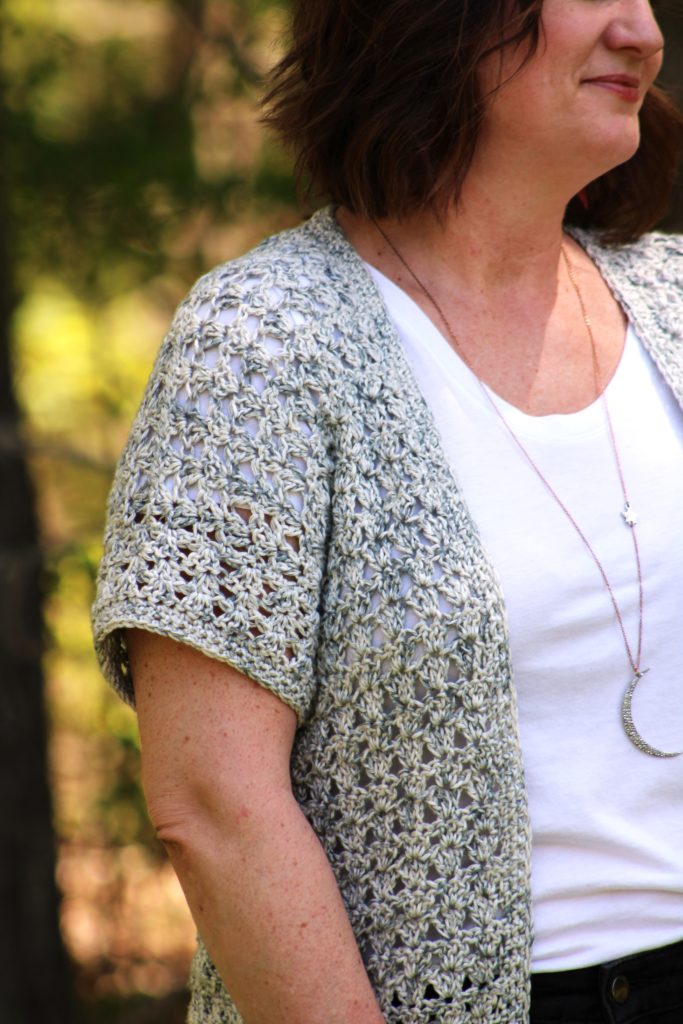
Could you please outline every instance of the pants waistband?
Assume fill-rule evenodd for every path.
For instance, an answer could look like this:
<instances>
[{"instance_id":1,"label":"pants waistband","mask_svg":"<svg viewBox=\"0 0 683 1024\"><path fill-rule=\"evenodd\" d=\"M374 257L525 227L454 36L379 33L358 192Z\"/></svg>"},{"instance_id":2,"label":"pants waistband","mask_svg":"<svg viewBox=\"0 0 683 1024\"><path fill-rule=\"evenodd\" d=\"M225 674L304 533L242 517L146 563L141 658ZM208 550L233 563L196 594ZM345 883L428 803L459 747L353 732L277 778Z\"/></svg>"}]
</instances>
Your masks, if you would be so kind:
<instances>
[{"instance_id":1,"label":"pants waistband","mask_svg":"<svg viewBox=\"0 0 683 1024\"><path fill-rule=\"evenodd\" d=\"M667 946L648 950L589 967L557 972L542 972L531 974L531 1024L651 1024L655 1020L660 1024L681 1024L683 1020L683 940Z\"/></svg>"},{"instance_id":2,"label":"pants waistband","mask_svg":"<svg viewBox=\"0 0 683 1024\"><path fill-rule=\"evenodd\" d=\"M606 974L616 971L622 973L628 971L632 973L647 970L656 969L658 963L675 965L679 960L683 970L683 939L673 944L640 952L592 966L556 972L540 972L532 974L532 981L535 989L539 991L557 991L558 986L564 979L574 992L582 991L587 992L593 991Z\"/></svg>"}]
</instances>

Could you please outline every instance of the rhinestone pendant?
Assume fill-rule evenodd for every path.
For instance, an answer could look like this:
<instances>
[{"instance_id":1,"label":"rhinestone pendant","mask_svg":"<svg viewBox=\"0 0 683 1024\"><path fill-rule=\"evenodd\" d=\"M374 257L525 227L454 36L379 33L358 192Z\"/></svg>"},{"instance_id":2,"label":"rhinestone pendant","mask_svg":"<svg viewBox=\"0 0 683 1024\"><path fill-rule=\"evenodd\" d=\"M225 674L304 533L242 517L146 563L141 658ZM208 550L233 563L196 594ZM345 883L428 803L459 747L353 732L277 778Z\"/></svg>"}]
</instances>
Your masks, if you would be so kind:
<instances>
[{"instance_id":1,"label":"rhinestone pendant","mask_svg":"<svg viewBox=\"0 0 683 1024\"><path fill-rule=\"evenodd\" d=\"M672 758L680 756L683 751L667 752L654 747L645 741L638 731L633 721L632 708L632 701L635 690L640 680L649 670L645 669L636 671L626 690L623 698L621 711L623 727L630 741L641 751L650 756L658 758Z\"/></svg>"},{"instance_id":2,"label":"rhinestone pendant","mask_svg":"<svg viewBox=\"0 0 683 1024\"><path fill-rule=\"evenodd\" d=\"M632 527L636 525L638 521L638 514L627 501L621 514L626 524L630 527Z\"/></svg>"}]
</instances>

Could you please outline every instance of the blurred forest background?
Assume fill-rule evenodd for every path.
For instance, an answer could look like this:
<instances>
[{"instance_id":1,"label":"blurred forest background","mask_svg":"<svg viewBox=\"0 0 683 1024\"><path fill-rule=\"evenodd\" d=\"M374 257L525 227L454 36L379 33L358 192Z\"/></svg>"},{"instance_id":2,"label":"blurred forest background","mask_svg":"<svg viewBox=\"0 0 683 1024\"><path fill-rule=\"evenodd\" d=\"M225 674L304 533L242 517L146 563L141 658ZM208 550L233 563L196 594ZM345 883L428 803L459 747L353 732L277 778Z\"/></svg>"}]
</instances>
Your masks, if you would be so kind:
<instances>
[{"instance_id":1,"label":"blurred forest background","mask_svg":"<svg viewBox=\"0 0 683 1024\"><path fill-rule=\"evenodd\" d=\"M287 0L4 0L0 14L0 705L0 1024L174 1024L184 1018L186 972L194 944L194 930L176 881L147 821L138 781L138 748L134 715L104 686L91 651L89 616L108 485L158 345L178 301L200 273L300 218L287 158L261 130L255 105L264 71L275 61L286 28ZM683 100L683 15L679 0L664 0L659 9L669 42L664 79ZM681 190L666 227L683 229Z\"/></svg>"}]
</instances>

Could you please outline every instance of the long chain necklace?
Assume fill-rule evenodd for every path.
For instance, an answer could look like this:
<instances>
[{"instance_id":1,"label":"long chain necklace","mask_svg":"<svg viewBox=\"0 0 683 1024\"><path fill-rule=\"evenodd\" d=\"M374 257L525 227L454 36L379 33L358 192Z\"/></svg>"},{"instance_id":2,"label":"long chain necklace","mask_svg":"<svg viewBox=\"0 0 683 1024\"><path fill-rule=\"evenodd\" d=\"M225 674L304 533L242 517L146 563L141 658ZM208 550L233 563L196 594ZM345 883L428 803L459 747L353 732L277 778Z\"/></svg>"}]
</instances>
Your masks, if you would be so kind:
<instances>
[{"instance_id":1,"label":"long chain necklace","mask_svg":"<svg viewBox=\"0 0 683 1024\"><path fill-rule=\"evenodd\" d=\"M639 681L650 669L641 669L644 608L644 593L640 554L636 529L638 517L630 502L605 391L601 386L596 344L591 321L571 263L563 244L561 251L568 277L579 304L583 321L590 341L596 395L602 402L608 433L622 492L623 504L621 515L631 533L637 577L639 615L635 656L627 635L622 614L612 586L602 563L584 532L569 509L545 476L504 416L488 388L474 370L464 352L456 334L438 301L409 264L391 239L377 222L373 222L377 230L434 308L439 316L456 351L472 373L491 407L525 460L565 515L584 545L597 568L611 601L633 675L624 694L621 709L622 724L629 739L640 751L654 757L669 758L680 756L683 751L673 752L661 751L645 741L635 727L632 712L632 699Z\"/></svg>"}]
</instances>

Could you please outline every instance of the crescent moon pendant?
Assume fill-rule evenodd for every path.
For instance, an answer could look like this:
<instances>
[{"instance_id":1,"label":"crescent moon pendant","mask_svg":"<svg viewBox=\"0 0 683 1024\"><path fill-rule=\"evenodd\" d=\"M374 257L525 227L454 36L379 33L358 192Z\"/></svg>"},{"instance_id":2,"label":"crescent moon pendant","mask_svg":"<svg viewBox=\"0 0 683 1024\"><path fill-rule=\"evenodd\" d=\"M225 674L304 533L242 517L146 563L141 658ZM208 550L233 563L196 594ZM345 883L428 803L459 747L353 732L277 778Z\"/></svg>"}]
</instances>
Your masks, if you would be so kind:
<instances>
[{"instance_id":1,"label":"crescent moon pendant","mask_svg":"<svg viewBox=\"0 0 683 1024\"><path fill-rule=\"evenodd\" d=\"M651 756L659 758L671 758L680 756L683 751L673 752L665 752L651 746L641 737L634 724L632 714L632 699L639 681L648 670L637 671L627 687L622 704L622 720L625 731L632 743L641 751Z\"/></svg>"}]
</instances>

